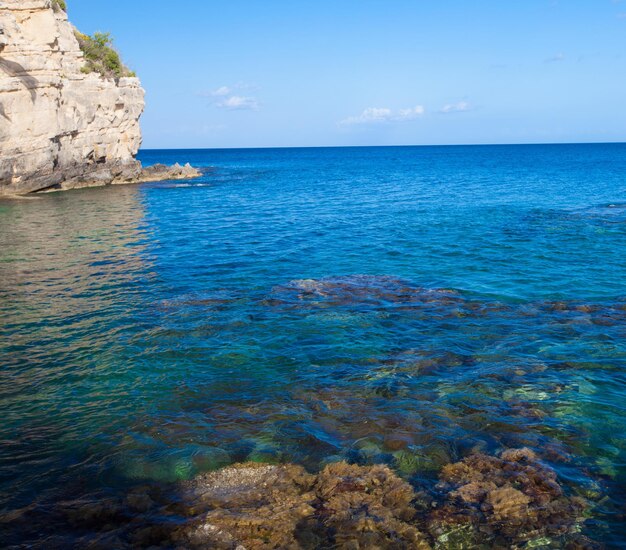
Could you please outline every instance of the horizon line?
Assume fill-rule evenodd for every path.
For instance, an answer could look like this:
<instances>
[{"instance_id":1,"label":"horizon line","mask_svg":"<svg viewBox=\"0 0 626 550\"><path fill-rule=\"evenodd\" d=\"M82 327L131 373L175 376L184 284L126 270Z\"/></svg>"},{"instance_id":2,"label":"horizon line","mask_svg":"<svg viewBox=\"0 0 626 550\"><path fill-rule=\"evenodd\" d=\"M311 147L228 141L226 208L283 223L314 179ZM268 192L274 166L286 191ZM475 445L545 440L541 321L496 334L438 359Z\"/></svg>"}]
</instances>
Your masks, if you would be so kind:
<instances>
[{"instance_id":1,"label":"horizon line","mask_svg":"<svg viewBox=\"0 0 626 550\"><path fill-rule=\"evenodd\" d=\"M551 146L574 145L626 145L626 141L591 141L589 142L540 142L506 143L442 144L404 144L382 145L323 145L301 146L254 146L232 147L176 147L172 148L164 147L158 147L140 148L139 151L196 151L217 150L221 151L236 150L293 149L334 149L375 148L388 148L421 147L425 148L432 147L500 147L523 146Z\"/></svg>"}]
</instances>

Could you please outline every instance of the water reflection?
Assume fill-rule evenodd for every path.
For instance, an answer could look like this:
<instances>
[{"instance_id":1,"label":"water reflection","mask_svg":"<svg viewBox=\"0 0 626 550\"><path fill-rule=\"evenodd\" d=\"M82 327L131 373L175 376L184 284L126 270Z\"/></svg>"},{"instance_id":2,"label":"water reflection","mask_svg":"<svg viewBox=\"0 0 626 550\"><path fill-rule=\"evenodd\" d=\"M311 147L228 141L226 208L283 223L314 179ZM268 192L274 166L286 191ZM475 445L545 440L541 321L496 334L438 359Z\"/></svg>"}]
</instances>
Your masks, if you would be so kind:
<instances>
[{"instance_id":1,"label":"water reflection","mask_svg":"<svg viewBox=\"0 0 626 550\"><path fill-rule=\"evenodd\" d=\"M149 235L144 223L144 206L139 188L125 187L53 194L29 201L0 202L0 301L2 368L0 372L0 409L3 413L0 499L0 507L24 503L42 496L41 491L61 486L68 480L76 481L73 471L95 454L104 441L107 426L136 409L136 404L110 398L128 393L132 384L128 366L119 361L119 351L127 334L135 330L138 320L133 310L142 300L143 289L154 277L151 257L145 252Z\"/></svg>"}]
</instances>

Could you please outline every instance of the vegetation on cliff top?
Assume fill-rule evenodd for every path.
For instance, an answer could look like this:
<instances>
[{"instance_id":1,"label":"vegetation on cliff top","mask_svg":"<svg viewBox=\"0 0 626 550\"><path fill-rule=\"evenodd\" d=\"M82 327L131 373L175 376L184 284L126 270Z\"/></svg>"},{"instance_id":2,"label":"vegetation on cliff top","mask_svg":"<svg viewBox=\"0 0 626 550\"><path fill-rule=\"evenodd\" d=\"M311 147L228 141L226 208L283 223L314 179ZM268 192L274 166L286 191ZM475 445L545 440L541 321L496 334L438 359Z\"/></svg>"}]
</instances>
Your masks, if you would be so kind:
<instances>
[{"instance_id":1,"label":"vegetation on cliff top","mask_svg":"<svg viewBox=\"0 0 626 550\"><path fill-rule=\"evenodd\" d=\"M65 11L67 11L67 7L66 2L65 0L52 0L52 5L53 9L57 10L59 9Z\"/></svg>"},{"instance_id":2,"label":"vegetation on cliff top","mask_svg":"<svg viewBox=\"0 0 626 550\"><path fill-rule=\"evenodd\" d=\"M107 78L115 78L135 76L135 73L126 67L121 60L119 53L112 47L112 39L110 33L97 32L92 36L87 35L76 31L75 34L85 58L86 63L82 70L86 73L96 72Z\"/></svg>"}]
</instances>

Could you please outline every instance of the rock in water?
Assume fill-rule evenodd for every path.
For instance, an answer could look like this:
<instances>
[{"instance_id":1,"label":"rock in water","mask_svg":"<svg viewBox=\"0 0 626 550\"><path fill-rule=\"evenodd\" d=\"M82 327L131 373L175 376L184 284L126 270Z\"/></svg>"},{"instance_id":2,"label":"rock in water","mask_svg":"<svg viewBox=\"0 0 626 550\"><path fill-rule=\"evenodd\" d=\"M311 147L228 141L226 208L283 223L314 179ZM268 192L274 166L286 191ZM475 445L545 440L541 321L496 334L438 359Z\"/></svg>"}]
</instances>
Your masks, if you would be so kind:
<instances>
[{"instance_id":1,"label":"rock in water","mask_svg":"<svg viewBox=\"0 0 626 550\"><path fill-rule=\"evenodd\" d=\"M196 517L172 535L173 543L187 548L244 549L248 550L337 548L342 549L405 549L426 550L430 547L424 535L410 522L416 515L411 503L415 495L410 485L398 477L386 466L362 467L341 462L329 465L317 476L310 475L299 465L268 465L249 463L232 466L199 477L186 485L182 501L187 503L186 513Z\"/></svg>"},{"instance_id":2,"label":"rock in water","mask_svg":"<svg viewBox=\"0 0 626 550\"><path fill-rule=\"evenodd\" d=\"M411 505L416 495L410 485L401 479L386 466L358 466L341 462L328 465L319 475L315 487L318 498L319 514L322 523L327 529L328 540L335 544L331 547L349 550L368 549L405 549L426 550L430 548L425 536L413 525L409 523L415 517L415 510Z\"/></svg>"},{"instance_id":3,"label":"rock in water","mask_svg":"<svg viewBox=\"0 0 626 550\"><path fill-rule=\"evenodd\" d=\"M47 536L44 544L33 548L120 548L247 550L309 550L330 549L355 550L444 550L550 548L597 550L601 547L581 533L587 505L581 498L567 496L557 482L555 471L546 466L527 448L504 451L499 457L476 453L443 468L437 485L417 494L409 484L384 465L362 466L339 462L329 464L316 475L309 474L301 466L290 464L274 465L249 462L226 467L183 482L135 487L124 500L96 494L61 502L52 516L40 504L0 515L0 523L22 530L32 526L37 533L42 521L56 522L57 545Z\"/></svg>"},{"instance_id":4,"label":"rock in water","mask_svg":"<svg viewBox=\"0 0 626 550\"><path fill-rule=\"evenodd\" d=\"M156 164L152 166L144 168L138 177L138 181L145 182L191 179L196 178L201 176L201 172L197 169L193 167L188 163L183 166L177 163L172 166L169 166L161 164Z\"/></svg>"},{"instance_id":5,"label":"rock in water","mask_svg":"<svg viewBox=\"0 0 626 550\"><path fill-rule=\"evenodd\" d=\"M445 466L441 473L439 487L442 491L443 503L429 517L429 529L441 548L456 547L479 547L490 544L498 538L509 541L510 547L517 547L533 540L574 534L579 530L587 504L582 498L565 496L557 480L556 472L540 462L530 449L513 449L503 452L499 458L476 453L457 463Z\"/></svg>"},{"instance_id":6,"label":"rock in water","mask_svg":"<svg viewBox=\"0 0 626 550\"><path fill-rule=\"evenodd\" d=\"M178 545L194 548L234 549L241 545L248 550L271 548L301 548L295 540L299 523L314 514L313 503L316 495L312 492L314 476L308 475L302 467L293 465L269 465L248 463L233 466L200 476L186 485L187 493L185 500L188 504L187 513L195 515L199 510L209 508L208 512L174 533L172 539Z\"/></svg>"}]
</instances>

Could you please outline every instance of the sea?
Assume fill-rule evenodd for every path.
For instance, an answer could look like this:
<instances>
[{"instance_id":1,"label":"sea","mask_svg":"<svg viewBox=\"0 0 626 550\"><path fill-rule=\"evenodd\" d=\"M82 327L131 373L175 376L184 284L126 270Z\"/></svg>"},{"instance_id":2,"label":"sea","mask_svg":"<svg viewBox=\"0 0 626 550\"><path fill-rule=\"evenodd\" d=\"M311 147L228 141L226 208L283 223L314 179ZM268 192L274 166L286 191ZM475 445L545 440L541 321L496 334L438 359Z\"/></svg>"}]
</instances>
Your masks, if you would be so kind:
<instances>
[{"instance_id":1,"label":"sea","mask_svg":"<svg viewBox=\"0 0 626 550\"><path fill-rule=\"evenodd\" d=\"M149 484L166 488L236 462L296 463L315 473L327 463L386 464L417 488L436 488L442 467L478 452L496 457L506 449L530 448L556 474L565 494L583 497L589 504L579 531L609 548L626 548L626 144L171 150L142 150L139 157L144 164L188 162L204 172L199 179L47 193L23 200L0 200L0 534L1 546L20 548L80 547L96 528L63 519L68 502L107 502Z\"/></svg>"}]
</instances>

